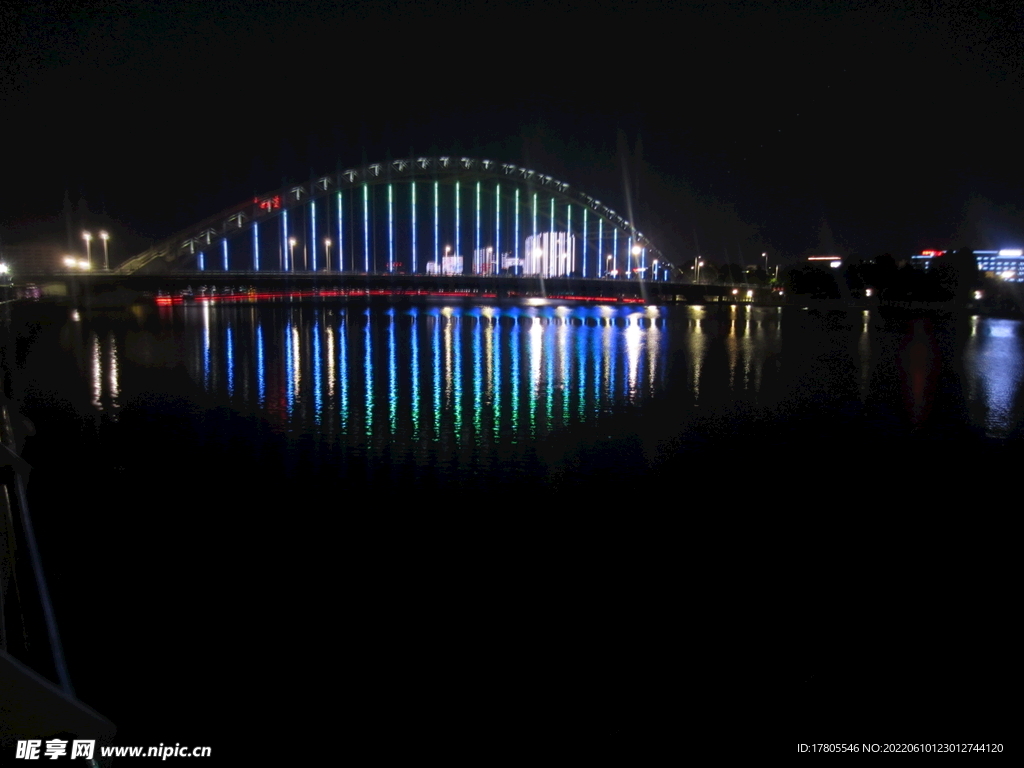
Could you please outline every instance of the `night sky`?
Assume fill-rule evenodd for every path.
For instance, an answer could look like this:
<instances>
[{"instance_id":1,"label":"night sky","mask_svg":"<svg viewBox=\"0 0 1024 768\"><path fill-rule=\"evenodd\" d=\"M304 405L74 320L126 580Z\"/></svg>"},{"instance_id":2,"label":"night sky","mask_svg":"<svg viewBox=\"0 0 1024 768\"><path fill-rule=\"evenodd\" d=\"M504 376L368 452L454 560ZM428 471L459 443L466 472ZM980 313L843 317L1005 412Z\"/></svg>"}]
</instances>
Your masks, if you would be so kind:
<instances>
[{"instance_id":1,"label":"night sky","mask_svg":"<svg viewBox=\"0 0 1024 768\"><path fill-rule=\"evenodd\" d=\"M121 2L4 3L0 8L0 104L5 148L0 243L65 242L65 193L78 227L110 228L114 262L259 191L387 157L451 153L515 162L560 178L628 213L664 253L681 264L699 251L714 261L752 263L763 249L785 264L812 253L906 256L922 248L1023 246L1024 237L1024 158L1019 137L1024 108L1024 10L1014 3L741 2L686 6L652 3L498 3Z\"/></svg>"}]
</instances>

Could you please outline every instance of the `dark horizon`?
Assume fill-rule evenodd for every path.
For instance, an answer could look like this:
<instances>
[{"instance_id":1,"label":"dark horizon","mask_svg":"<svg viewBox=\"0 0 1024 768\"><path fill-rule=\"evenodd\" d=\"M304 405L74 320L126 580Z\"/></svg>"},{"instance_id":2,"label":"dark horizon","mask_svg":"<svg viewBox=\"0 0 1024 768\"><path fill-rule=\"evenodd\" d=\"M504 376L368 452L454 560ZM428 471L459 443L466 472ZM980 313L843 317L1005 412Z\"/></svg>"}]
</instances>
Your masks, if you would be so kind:
<instances>
[{"instance_id":1,"label":"dark horizon","mask_svg":"<svg viewBox=\"0 0 1024 768\"><path fill-rule=\"evenodd\" d=\"M753 262L765 250L788 264L811 252L901 256L927 249L1020 247L1024 242L1024 160L1015 149L1014 129L1022 116L1021 11L1011 8L912 10L858 3L760 6L738 2L707 9L672 9L644 3L627 11L602 3L578 12L535 6L507 10L441 9L418 3L395 12L315 3L233 8L231 17L188 1L152 8L127 1L114 16L96 3L70 15L57 3L8 5L0 19L11 46L0 74L0 102L8 116L11 154L0 214L0 243L15 244L43 238L65 242L64 197L82 216L75 226L111 226L115 261L227 207L290 182L386 158L449 153L518 163L564 180L625 212L632 206L636 224L679 264L699 252L714 262ZM621 30L621 48L615 52L613 30Z\"/></svg>"}]
</instances>

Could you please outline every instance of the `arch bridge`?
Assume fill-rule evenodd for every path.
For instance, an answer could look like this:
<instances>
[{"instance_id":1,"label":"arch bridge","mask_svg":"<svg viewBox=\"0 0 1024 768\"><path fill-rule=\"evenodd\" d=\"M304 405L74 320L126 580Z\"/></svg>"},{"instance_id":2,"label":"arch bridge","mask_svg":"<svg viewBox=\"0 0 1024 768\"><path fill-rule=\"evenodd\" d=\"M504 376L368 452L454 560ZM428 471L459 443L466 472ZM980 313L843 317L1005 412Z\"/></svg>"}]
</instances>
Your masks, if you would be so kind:
<instances>
[{"instance_id":1,"label":"arch bridge","mask_svg":"<svg viewBox=\"0 0 1024 768\"><path fill-rule=\"evenodd\" d=\"M341 171L253 198L198 223L119 265L113 272L121 276L175 272L246 273L351 273L371 275L536 275L555 278L641 277L647 280L668 280L674 269L655 246L624 217L599 200L548 175L513 164L465 157L439 156L394 160Z\"/></svg>"}]
</instances>

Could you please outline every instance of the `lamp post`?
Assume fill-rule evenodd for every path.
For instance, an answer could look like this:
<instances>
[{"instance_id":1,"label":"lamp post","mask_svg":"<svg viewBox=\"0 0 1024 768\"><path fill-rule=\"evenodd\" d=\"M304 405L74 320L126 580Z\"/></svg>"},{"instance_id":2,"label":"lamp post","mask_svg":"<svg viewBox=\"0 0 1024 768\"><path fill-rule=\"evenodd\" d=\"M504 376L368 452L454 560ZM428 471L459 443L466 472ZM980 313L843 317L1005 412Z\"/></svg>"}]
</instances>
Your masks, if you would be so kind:
<instances>
[{"instance_id":1,"label":"lamp post","mask_svg":"<svg viewBox=\"0 0 1024 768\"><path fill-rule=\"evenodd\" d=\"M294 248L297 242L295 238L293 237L289 239L290 258L289 261L290 271L294 271L295 266L294 263Z\"/></svg>"},{"instance_id":2,"label":"lamp post","mask_svg":"<svg viewBox=\"0 0 1024 768\"><path fill-rule=\"evenodd\" d=\"M330 250L332 242L331 238L325 238L324 242L325 246L326 254L326 262L325 269L328 273L330 270Z\"/></svg>"},{"instance_id":3,"label":"lamp post","mask_svg":"<svg viewBox=\"0 0 1024 768\"><path fill-rule=\"evenodd\" d=\"M110 234L106 233L105 231L99 232L99 238L103 243L103 271L111 271L111 261L110 254L106 248L106 244L111 238Z\"/></svg>"},{"instance_id":4,"label":"lamp post","mask_svg":"<svg viewBox=\"0 0 1024 768\"><path fill-rule=\"evenodd\" d=\"M639 266L639 258L642 252L642 248L638 245L634 245L631 250L632 255L637 259L637 263ZM642 275L637 271L638 279L642 278Z\"/></svg>"},{"instance_id":5,"label":"lamp post","mask_svg":"<svg viewBox=\"0 0 1024 768\"><path fill-rule=\"evenodd\" d=\"M695 258L695 267L694 265L695 273L695 283L698 284L700 283L700 279L699 272L700 274L700 269L704 264L704 262L700 260L699 256Z\"/></svg>"},{"instance_id":6,"label":"lamp post","mask_svg":"<svg viewBox=\"0 0 1024 768\"><path fill-rule=\"evenodd\" d=\"M87 231L83 231L82 236L86 243L87 252L87 256L86 258L91 268L91 241L93 237L91 233Z\"/></svg>"},{"instance_id":7,"label":"lamp post","mask_svg":"<svg viewBox=\"0 0 1024 768\"><path fill-rule=\"evenodd\" d=\"M768 264L767 253L763 251L762 256L765 261L765 270L766 276L768 273Z\"/></svg>"}]
</instances>

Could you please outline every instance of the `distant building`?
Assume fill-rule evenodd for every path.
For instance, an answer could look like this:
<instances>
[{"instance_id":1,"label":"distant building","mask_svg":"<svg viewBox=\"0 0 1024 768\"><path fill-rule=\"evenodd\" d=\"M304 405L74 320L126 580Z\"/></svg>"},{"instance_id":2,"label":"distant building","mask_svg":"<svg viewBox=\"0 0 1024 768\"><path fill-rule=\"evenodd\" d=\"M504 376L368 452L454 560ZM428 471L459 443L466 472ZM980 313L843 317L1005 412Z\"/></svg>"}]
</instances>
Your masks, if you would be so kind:
<instances>
[{"instance_id":1,"label":"distant building","mask_svg":"<svg viewBox=\"0 0 1024 768\"><path fill-rule=\"evenodd\" d=\"M524 275L540 275L551 277L570 275L574 269L575 239L571 233L563 232L544 232L526 238Z\"/></svg>"},{"instance_id":2,"label":"distant building","mask_svg":"<svg viewBox=\"0 0 1024 768\"><path fill-rule=\"evenodd\" d=\"M497 265L497 258L494 252L493 248L474 249L473 265L474 273L480 275L487 275L496 274L498 270Z\"/></svg>"},{"instance_id":3,"label":"distant building","mask_svg":"<svg viewBox=\"0 0 1024 768\"><path fill-rule=\"evenodd\" d=\"M973 252L976 260L979 273L982 277L998 278L1011 282L1024 282L1024 249L1003 249L997 251L987 250ZM927 250L910 257L913 264L927 271L935 259L941 257L950 251Z\"/></svg>"}]
</instances>

